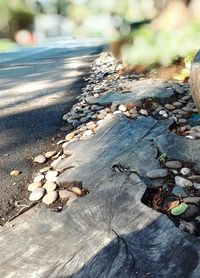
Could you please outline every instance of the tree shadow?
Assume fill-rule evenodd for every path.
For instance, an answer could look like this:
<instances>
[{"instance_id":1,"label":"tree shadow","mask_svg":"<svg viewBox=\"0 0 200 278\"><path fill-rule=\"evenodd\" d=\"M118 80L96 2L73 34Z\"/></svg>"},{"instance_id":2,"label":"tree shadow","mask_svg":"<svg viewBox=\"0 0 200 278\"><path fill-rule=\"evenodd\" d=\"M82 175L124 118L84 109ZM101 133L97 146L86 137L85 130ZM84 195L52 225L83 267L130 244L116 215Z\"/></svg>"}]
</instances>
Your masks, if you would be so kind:
<instances>
[{"instance_id":1,"label":"tree shadow","mask_svg":"<svg viewBox=\"0 0 200 278\"><path fill-rule=\"evenodd\" d=\"M199 242L195 241L191 236L184 236L177 228L177 235L170 225L165 231L161 224L163 223L162 216L160 216L142 229L135 227L135 231L127 234L117 234L114 230L110 231L114 234L114 239L110 240L110 242L99 251L99 245L104 245L103 242L99 244L97 235L96 242L96 254L91 259L91 254L81 250L82 254L76 255L76 254L65 264L59 265L55 272L57 278L95 278L99 277L106 278L129 278L131 277L144 278L148 277L153 278L157 277L162 278L170 277L177 278L182 277L186 278L195 277L199 277L199 251ZM91 253L95 253L95 246L91 246ZM81 264L82 266L78 271L77 269ZM73 273L71 275L63 273Z\"/></svg>"}]
</instances>

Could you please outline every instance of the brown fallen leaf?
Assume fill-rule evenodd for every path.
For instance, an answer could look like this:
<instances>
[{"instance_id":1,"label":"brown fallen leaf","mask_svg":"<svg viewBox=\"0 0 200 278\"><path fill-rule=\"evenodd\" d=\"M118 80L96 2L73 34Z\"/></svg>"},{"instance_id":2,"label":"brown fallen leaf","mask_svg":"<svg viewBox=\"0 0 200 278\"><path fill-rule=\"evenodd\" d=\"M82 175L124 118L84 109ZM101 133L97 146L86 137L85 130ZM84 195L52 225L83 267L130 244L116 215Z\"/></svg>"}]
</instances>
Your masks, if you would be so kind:
<instances>
[{"instance_id":1,"label":"brown fallen leaf","mask_svg":"<svg viewBox=\"0 0 200 278\"><path fill-rule=\"evenodd\" d=\"M18 176L21 172L22 171L16 170L12 170L10 173L11 176Z\"/></svg>"},{"instance_id":2,"label":"brown fallen leaf","mask_svg":"<svg viewBox=\"0 0 200 278\"><path fill-rule=\"evenodd\" d=\"M169 202L169 206L168 210L172 210L171 209L178 206L180 202L179 200L176 200L174 201L170 203Z\"/></svg>"}]
</instances>

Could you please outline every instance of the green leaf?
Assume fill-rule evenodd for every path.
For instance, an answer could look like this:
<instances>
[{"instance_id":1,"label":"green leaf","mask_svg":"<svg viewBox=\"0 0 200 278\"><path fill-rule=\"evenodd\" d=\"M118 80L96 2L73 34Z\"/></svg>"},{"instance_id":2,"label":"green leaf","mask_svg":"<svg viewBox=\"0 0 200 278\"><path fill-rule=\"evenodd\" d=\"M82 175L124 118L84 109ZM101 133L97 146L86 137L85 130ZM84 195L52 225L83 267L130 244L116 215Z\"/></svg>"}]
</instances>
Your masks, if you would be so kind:
<instances>
[{"instance_id":1,"label":"green leaf","mask_svg":"<svg viewBox=\"0 0 200 278\"><path fill-rule=\"evenodd\" d=\"M180 215L184 213L188 207L188 205L184 203L181 203L181 204L171 209L171 214L175 216L176 216Z\"/></svg>"}]
</instances>

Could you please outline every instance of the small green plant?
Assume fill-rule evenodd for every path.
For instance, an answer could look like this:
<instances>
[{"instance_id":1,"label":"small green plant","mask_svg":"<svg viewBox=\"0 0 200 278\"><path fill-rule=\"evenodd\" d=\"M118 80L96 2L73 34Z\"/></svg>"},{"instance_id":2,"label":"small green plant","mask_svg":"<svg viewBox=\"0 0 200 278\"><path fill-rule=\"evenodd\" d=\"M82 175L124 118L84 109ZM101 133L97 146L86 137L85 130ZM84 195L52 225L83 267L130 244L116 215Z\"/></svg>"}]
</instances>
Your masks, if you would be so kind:
<instances>
[{"instance_id":1,"label":"small green plant","mask_svg":"<svg viewBox=\"0 0 200 278\"><path fill-rule=\"evenodd\" d=\"M161 154L158 159L159 161L165 163L167 159L167 155L165 153L161 153Z\"/></svg>"}]
</instances>

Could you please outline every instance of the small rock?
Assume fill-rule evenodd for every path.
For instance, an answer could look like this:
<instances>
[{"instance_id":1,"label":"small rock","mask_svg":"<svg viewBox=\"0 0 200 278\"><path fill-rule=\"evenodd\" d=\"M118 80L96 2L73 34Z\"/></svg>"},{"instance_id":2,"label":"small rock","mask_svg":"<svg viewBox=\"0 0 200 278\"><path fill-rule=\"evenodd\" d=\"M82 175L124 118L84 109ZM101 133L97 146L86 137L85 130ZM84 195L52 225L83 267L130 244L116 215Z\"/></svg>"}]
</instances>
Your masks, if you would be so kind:
<instances>
[{"instance_id":1,"label":"small rock","mask_svg":"<svg viewBox=\"0 0 200 278\"><path fill-rule=\"evenodd\" d=\"M118 105L114 103L111 105L111 111L113 112L117 110Z\"/></svg>"},{"instance_id":2,"label":"small rock","mask_svg":"<svg viewBox=\"0 0 200 278\"><path fill-rule=\"evenodd\" d=\"M189 175L191 171L190 170L189 168L185 167L181 169L180 172L181 174L185 176Z\"/></svg>"},{"instance_id":3,"label":"small rock","mask_svg":"<svg viewBox=\"0 0 200 278\"><path fill-rule=\"evenodd\" d=\"M193 223L184 221L183 219L180 223L179 228L181 231L189 233L192 235L196 235L197 229L195 225Z\"/></svg>"},{"instance_id":4,"label":"small rock","mask_svg":"<svg viewBox=\"0 0 200 278\"><path fill-rule=\"evenodd\" d=\"M181 107L183 104L182 103L177 101L178 102L174 102L173 105L176 107Z\"/></svg>"},{"instance_id":5,"label":"small rock","mask_svg":"<svg viewBox=\"0 0 200 278\"><path fill-rule=\"evenodd\" d=\"M48 182L49 181L55 182L58 175L58 172L54 170L51 170L47 172L45 176L45 178Z\"/></svg>"},{"instance_id":6,"label":"small rock","mask_svg":"<svg viewBox=\"0 0 200 278\"><path fill-rule=\"evenodd\" d=\"M195 183L193 184L195 189L200 190L200 183L193 182Z\"/></svg>"},{"instance_id":7,"label":"small rock","mask_svg":"<svg viewBox=\"0 0 200 278\"><path fill-rule=\"evenodd\" d=\"M169 168L174 169L178 169L182 167L182 163L179 161L167 161L165 164L166 167Z\"/></svg>"},{"instance_id":8,"label":"small rock","mask_svg":"<svg viewBox=\"0 0 200 278\"><path fill-rule=\"evenodd\" d=\"M188 198L184 198L183 200L185 203L189 203L198 204L200 203L200 197L186 197Z\"/></svg>"},{"instance_id":9,"label":"small rock","mask_svg":"<svg viewBox=\"0 0 200 278\"><path fill-rule=\"evenodd\" d=\"M39 155L35 157L34 160L35 163L43 164L46 160L46 157L43 155Z\"/></svg>"},{"instance_id":10,"label":"small rock","mask_svg":"<svg viewBox=\"0 0 200 278\"><path fill-rule=\"evenodd\" d=\"M200 132L200 126L193 126L195 127L191 127L190 131L191 129L191 131Z\"/></svg>"},{"instance_id":11,"label":"small rock","mask_svg":"<svg viewBox=\"0 0 200 278\"><path fill-rule=\"evenodd\" d=\"M44 179L44 175L37 175L36 177L35 175L34 182L42 182Z\"/></svg>"},{"instance_id":12,"label":"small rock","mask_svg":"<svg viewBox=\"0 0 200 278\"><path fill-rule=\"evenodd\" d=\"M107 113L106 112L102 112L99 114L97 114L97 119L100 120L104 119Z\"/></svg>"},{"instance_id":13,"label":"small rock","mask_svg":"<svg viewBox=\"0 0 200 278\"><path fill-rule=\"evenodd\" d=\"M165 110L160 110L159 113L159 115L163 116L163 115L167 114Z\"/></svg>"},{"instance_id":14,"label":"small rock","mask_svg":"<svg viewBox=\"0 0 200 278\"><path fill-rule=\"evenodd\" d=\"M194 205L189 205L188 208L180 217L185 220L189 220L194 218L200 214L198 213L200 213L198 208Z\"/></svg>"},{"instance_id":15,"label":"small rock","mask_svg":"<svg viewBox=\"0 0 200 278\"><path fill-rule=\"evenodd\" d=\"M40 173L44 173L51 169L50 165L49 167L48 165L47 167L45 167L39 170ZM65 141L64 140L64 142L65 142Z\"/></svg>"},{"instance_id":16,"label":"small rock","mask_svg":"<svg viewBox=\"0 0 200 278\"><path fill-rule=\"evenodd\" d=\"M187 123L187 120L182 118L177 121L181 124L183 124Z\"/></svg>"},{"instance_id":17,"label":"small rock","mask_svg":"<svg viewBox=\"0 0 200 278\"><path fill-rule=\"evenodd\" d=\"M181 97L181 99L186 101L192 98L190 97L192 96L188 95L186 96Z\"/></svg>"},{"instance_id":18,"label":"small rock","mask_svg":"<svg viewBox=\"0 0 200 278\"><path fill-rule=\"evenodd\" d=\"M139 113L140 111L140 114L148 116L148 114L147 110L143 109L140 109Z\"/></svg>"},{"instance_id":19,"label":"small rock","mask_svg":"<svg viewBox=\"0 0 200 278\"><path fill-rule=\"evenodd\" d=\"M199 181L200 183L200 175L193 175L186 178L190 179L188 180L195 181Z\"/></svg>"},{"instance_id":20,"label":"small rock","mask_svg":"<svg viewBox=\"0 0 200 278\"><path fill-rule=\"evenodd\" d=\"M57 186L54 182L48 181L43 185L43 188L45 188L47 192L50 192L55 190Z\"/></svg>"},{"instance_id":21,"label":"small rock","mask_svg":"<svg viewBox=\"0 0 200 278\"><path fill-rule=\"evenodd\" d=\"M72 187L71 190L72 192L79 196L82 196L82 190L80 188L76 187Z\"/></svg>"},{"instance_id":22,"label":"small rock","mask_svg":"<svg viewBox=\"0 0 200 278\"><path fill-rule=\"evenodd\" d=\"M167 176L168 174L168 172L164 169L156 169L148 171L146 175L148 175L146 176L152 179L157 178L163 178Z\"/></svg>"},{"instance_id":23,"label":"small rock","mask_svg":"<svg viewBox=\"0 0 200 278\"><path fill-rule=\"evenodd\" d=\"M42 202L46 204L47 205L49 205L53 203L57 200L58 196L58 195L57 191L52 191L48 193L43 197Z\"/></svg>"},{"instance_id":24,"label":"small rock","mask_svg":"<svg viewBox=\"0 0 200 278\"><path fill-rule=\"evenodd\" d=\"M89 136L93 134L93 131L91 130L86 130L85 132L84 130L83 137L85 137Z\"/></svg>"},{"instance_id":25,"label":"small rock","mask_svg":"<svg viewBox=\"0 0 200 278\"><path fill-rule=\"evenodd\" d=\"M75 134L76 136L75 132L73 132L69 133L69 134L65 136L65 140L68 141L70 141L73 137L74 139Z\"/></svg>"},{"instance_id":26,"label":"small rock","mask_svg":"<svg viewBox=\"0 0 200 278\"><path fill-rule=\"evenodd\" d=\"M13 170L10 172L10 176L18 176L21 172L22 171L17 170Z\"/></svg>"},{"instance_id":27,"label":"small rock","mask_svg":"<svg viewBox=\"0 0 200 278\"><path fill-rule=\"evenodd\" d=\"M96 128L98 126L94 123L92 124L87 125L87 129L90 130L92 130Z\"/></svg>"},{"instance_id":28,"label":"small rock","mask_svg":"<svg viewBox=\"0 0 200 278\"><path fill-rule=\"evenodd\" d=\"M169 110L174 110L175 108L175 106L171 104L167 104L166 103L165 108Z\"/></svg>"},{"instance_id":29,"label":"small rock","mask_svg":"<svg viewBox=\"0 0 200 278\"><path fill-rule=\"evenodd\" d=\"M59 196L62 202L63 201L67 201L71 198L77 198L77 195L75 193L67 191L68 190L60 190L59 192Z\"/></svg>"},{"instance_id":30,"label":"small rock","mask_svg":"<svg viewBox=\"0 0 200 278\"><path fill-rule=\"evenodd\" d=\"M63 116L63 120L66 120L70 117L68 116L70 115L66 114L64 115Z\"/></svg>"},{"instance_id":31,"label":"small rock","mask_svg":"<svg viewBox=\"0 0 200 278\"><path fill-rule=\"evenodd\" d=\"M117 110L113 112L113 115L119 114L123 113L119 110Z\"/></svg>"},{"instance_id":32,"label":"small rock","mask_svg":"<svg viewBox=\"0 0 200 278\"><path fill-rule=\"evenodd\" d=\"M119 105L118 110L120 110L120 111L124 112L128 109L127 108L124 104L120 104L122 105Z\"/></svg>"},{"instance_id":33,"label":"small rock","mask_svg":"<svg viewBox=\"0 0 200 278\"><path fill-rule=\"evenodd\" d=\"M181 187L179 186L175 186L172 191L171 193L176 196L179 197L180 196L184 197L188 197L188 193Z\"/></svg>"},{"instance_id":34,"label":"small rock","mask_svg":"<svg viewBox=\"0 0 200 278\"><path fill-rule=\"evenodd\" d=\"M176 185L183 187L191 187L193 185L191 181L186 179L179 176L177 176L176 175L175 180Z\"/></svg>"},{"instance_id":35,"label":"small rock","mask_svg":"<svg viewBox=\"0 0 200 278\"><path fill-rule=\"evenodd\" d=\"M50 158L56 154L58 152L54 151L48 151L50 152L46 152L45 155L46 158Z\"/></svg>"},{"instance_id":36,"label":"small rock","mask_svg":"<svg viewBox=\"0 0 200 278\"><path fill-rule=\"evenodd\" d=\"M33 190L30 195L29 198L30 201L37 201L41 199L44 195L45 193L45 189L43 188L39 188L34 190Z\"/></svg>"},{"instance_id":37,"label":"small rock","mask_svg":"<svg viewBox=\"0 0 200 278\"><path fill-rule=\"evenodd\" d=\"M42 182L35 182L28 185L28 191L33 191L34 190L42 187Z\"/></svg>"}]
</instances>

